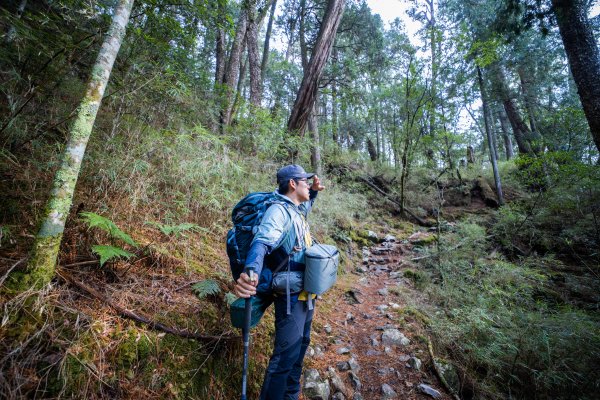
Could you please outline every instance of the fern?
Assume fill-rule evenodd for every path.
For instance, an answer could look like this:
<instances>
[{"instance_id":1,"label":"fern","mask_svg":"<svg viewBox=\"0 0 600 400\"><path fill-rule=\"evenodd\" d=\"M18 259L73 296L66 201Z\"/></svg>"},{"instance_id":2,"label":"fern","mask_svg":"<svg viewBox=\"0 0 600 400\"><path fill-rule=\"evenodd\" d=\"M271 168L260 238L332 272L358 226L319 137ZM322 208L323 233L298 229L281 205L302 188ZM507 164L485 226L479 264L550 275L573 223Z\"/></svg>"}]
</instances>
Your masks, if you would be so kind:
<instances>
[{"instance_id":1,"label":"fern","mask_svg":"<svg viewBox=\"0 0 600 400\"><path fill-rule=\"evenodd\" d=\"M145 224L153 226L160 230L160 232L167 236L169 236L173 234L178 237L184 232L189 231L195 232L200 231L207 231L206 229L202 228L196 224L190 223L183 223L176 225L168 225L162 224L158 222L149 221Z\"/></svg>"},{"instance_id":2,"label":"fern","mask_svg":"<svg viewBox=\"0 0 600 400\"><path fill-rule=\"evenodd\" d=\"M122 249L118 247L103 245L93 245L91 251L100 256L100 266L102 266L108 261L115 258L123 257L127 259L135 255L134 254Z\"/></svg>"},{"instance_id":3,"label":"fern","mask_svg":"<svg viewBox=\"0 0 600 400\"><path fill-rule=\"evenodd\" d=\"M134 247L138 247L138 245L131 237L116 226L116 224L107 218L91 212L83 212L80 214L82 218L87 224L89 228L98 228L108 233L112 238L119 239L128 244Z\"/></svg>"},{"instance_id":4,"label":"fern","mask_svg":"<svg viewBox=\"0 0 600 400\"><path fill-rule=\"evenodd\" d=\"M220 286L218 282L212 279L207 279L197 283L192 286L192 289L200 300L206 297L211 295L215 295L221 292Z\"/></svg>"},{"instance_id":5,"label":"fern","mask_svg":"<svg viewBox=\"0 0 600 400\"><path fill-rule=\"evenodd\" d=\"M232 306L231 305L235 300L237 300L237 296L230 292L227 292L224 297L226 302L228 306Z\"/></svg>"}]
</instances>

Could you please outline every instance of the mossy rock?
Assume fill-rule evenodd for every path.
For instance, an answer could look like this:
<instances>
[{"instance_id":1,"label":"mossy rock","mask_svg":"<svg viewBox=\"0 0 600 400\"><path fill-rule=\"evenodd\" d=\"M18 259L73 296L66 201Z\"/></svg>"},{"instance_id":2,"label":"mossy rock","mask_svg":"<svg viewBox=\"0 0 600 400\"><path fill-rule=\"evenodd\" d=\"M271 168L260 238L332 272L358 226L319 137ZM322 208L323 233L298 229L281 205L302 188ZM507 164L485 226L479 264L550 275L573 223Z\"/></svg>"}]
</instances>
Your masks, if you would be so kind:
<instances>
[{"instance_id":1,"label":"mossy rock","mask_svg":"<svg viewBox=\"0 0 600 400\"><path fill-rule=\"evenodd\" d=\"M428 276L423 272L418 270L413 270L407 269L406 271L405 269L403 276L408 279L409 279L414 283L417 288L422 288L427 285L428 280Z\"/></svg>"}]
</instances>

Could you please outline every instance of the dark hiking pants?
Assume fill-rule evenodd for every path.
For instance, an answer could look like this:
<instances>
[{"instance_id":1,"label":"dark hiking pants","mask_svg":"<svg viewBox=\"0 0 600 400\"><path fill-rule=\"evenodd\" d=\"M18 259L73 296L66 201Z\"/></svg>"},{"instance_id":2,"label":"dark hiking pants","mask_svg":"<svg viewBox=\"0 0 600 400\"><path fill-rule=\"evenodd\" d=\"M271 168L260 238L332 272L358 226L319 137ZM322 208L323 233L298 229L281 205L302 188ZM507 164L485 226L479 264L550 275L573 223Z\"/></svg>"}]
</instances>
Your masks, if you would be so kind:
<instances>
[{"instance_id":1,"label":"dark hiking pants","mask_svg":"<svg viewBox=\"0 0 600 400\"><path fill-rule=\"evenodd\" d=\"M274 350L264 377L260 400L297 400L300 393L300 381L304 357L310 341L310 332L314 310L309 310L306 301L296 301L292 303L291 314L286 315L286 298L283 296L275 299L275 339Z\"/></svg>"}]
</instances>

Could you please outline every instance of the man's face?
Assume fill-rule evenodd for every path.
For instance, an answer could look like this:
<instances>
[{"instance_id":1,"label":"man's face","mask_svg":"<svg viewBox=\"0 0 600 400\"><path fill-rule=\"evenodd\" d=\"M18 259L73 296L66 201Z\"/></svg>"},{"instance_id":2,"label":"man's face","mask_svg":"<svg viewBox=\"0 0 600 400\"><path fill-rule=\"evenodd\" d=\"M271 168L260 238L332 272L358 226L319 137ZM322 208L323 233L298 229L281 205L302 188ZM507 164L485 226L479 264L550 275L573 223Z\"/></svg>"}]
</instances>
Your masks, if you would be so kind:
<instances>
[{"instance_id":1,"label":"man's face","mask_svg":"<svg viewBox=\"0 0 600 400\"><path fill-rule=\"evenodd\" d=\"M296 190L299 202L309 201L309 189L311 185L311 183L308 179L304 178L299 178L301 179L294 179L294 180L296 184Z\"/></svg>"}]
</instances>

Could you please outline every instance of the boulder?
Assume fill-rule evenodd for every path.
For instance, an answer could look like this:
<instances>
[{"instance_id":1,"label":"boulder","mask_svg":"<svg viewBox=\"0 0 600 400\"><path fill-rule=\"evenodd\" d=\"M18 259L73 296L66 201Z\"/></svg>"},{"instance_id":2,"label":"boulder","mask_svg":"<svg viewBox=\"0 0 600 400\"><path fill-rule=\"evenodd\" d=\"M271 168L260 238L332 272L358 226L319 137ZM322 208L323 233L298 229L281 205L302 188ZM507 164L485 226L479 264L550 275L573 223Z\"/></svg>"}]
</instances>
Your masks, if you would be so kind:
<instances>
[{"instance_id":1,"label":"boulder","mask_svg":"<svg viewBox=\"0 0 600 400\"><path fill-rule=\"evenodd\" d=\"M341 392L337 392L332 396L332 400L344 400L346 399L343 393Z\"/></svg>"},{"instance_id":2,"label":"boulder","mask_svg":"<svg viewBox=\"0 0 600 400\"><path fill-rule=\"evenodd\" d=\"M304 376L304 380L303 393L305 398L311 400L328 400L330 396L330 388L329 383L327 379L323 381L320 378L319 372L315 369L310 369L305 372Z\"/></svg>"},{"instance_id":3,"label":"boulder","mask_svg":"<svg viewBox=\"0 0 600 400\"><path fill-rule=\"evenodd\" d=\"M384 400L397 398L397 394L390 385L384 383L381 387L381 391L382 395L381 399Z\"/></svg>"},{"instance_id":4,"label":"boulder","mask_svg":"<svg viewBox=\"0 0 600 400\"><path fill-rule=\"evenodd\" d=\"M362 384L357 375L352 371L349 372L350 383L354 390L359 391L362 389Z\"/></svg>"},{"instance_id":5,"label":"boulder","mask_svg":"<svg viewBox=\"0 0 600 400\"><path fill-rule=\"evenodd\" d=\"M442 394L438 391L427 384L422 383L418 385L418 390L422 393L427 395L435 399L442 398Z\"/></svg>"},{"instance_id":6,"label":"boulder","mask_svg":"<svg viewBox=\"0 0 600 400\"><path fill-rule=\"evenodd\" d=\"M404 334L397 329L386 329L382 334L381 340L384 346L406 346L410 344L410 339L406 338Z\"/></svg>"},{"instance_id":7,"label":"boulder","mask_svg":"<svg viewBox=\"0 0 600 400\"><path fill-rule=\"evenodd\" d=\"M334 368L330 367L328 369L329 378L331 379L331 384L333 388L334 393L336 392L340 392L344 393L346 390L345 386L341 378L337 373Z\"/></svg>"},{"instance_id":8,"label":"boulder","mask_svg":"<svg viewBox=\"0 0 600 400\"><path fill-rule=\"evenodd\" d=\"M407 364L409 367L419 371L421 370L422 362L419 358L415 357L410 357L407 363Z\"/></svg>"}]
</instances>

